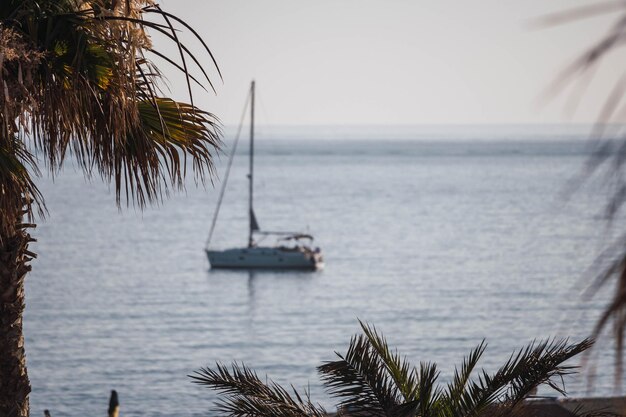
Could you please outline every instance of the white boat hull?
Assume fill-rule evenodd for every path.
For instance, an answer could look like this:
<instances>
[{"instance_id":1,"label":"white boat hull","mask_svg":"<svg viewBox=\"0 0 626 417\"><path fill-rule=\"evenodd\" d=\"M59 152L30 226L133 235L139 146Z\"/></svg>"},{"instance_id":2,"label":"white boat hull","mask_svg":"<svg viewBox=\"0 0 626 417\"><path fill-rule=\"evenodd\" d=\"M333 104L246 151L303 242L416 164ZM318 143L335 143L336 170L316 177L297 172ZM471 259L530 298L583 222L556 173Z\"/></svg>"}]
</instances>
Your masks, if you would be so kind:
<instances>
[{"instance_id":1,"label":"white boat hull","mask_svg":"<svg viewBox=\"0 0 626 417\"><path fill-rule=\"evenodd\" d=\"M254 247L250 248L241 248L229 249L221 251L206 250L207 255L212 268L249 269L288 269L315 270L323 267L323 263L321 253L306 249L299 248L295 249L287 248L259 247Z\"/></svg>"}]
</instances>

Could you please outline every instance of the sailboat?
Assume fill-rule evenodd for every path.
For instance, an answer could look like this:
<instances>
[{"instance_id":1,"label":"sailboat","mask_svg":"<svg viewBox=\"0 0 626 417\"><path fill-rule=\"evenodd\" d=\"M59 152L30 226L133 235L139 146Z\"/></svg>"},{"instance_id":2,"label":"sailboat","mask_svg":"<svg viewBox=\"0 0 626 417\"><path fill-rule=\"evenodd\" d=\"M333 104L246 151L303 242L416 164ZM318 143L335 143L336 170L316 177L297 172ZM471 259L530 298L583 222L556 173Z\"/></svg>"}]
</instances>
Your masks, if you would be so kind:
<instances>
[{"instance_id":1,"label":"sailboat","mask_svg":"<svg viewBox=\"0 0 626 417\"><path fill-rule=\"evenodd\" d=\"M213 220L205 250L212 269L223 268L235 269L314 270L323 268L323 257L319 247L312 248L313 237L309 234L297 232L261 231L253 209L254 149L254 120L255 82L252 81L249 94L250 110L250 132L249 171L247 176L249 181L248 203L248 242L247 247L222 250L214 250L209 247L221 203L238 141L239 134L235 140ZM256 241L257 237L265 238L273 235L277 238L275 246L259 246Z\"/></svg>"}]
</instances>

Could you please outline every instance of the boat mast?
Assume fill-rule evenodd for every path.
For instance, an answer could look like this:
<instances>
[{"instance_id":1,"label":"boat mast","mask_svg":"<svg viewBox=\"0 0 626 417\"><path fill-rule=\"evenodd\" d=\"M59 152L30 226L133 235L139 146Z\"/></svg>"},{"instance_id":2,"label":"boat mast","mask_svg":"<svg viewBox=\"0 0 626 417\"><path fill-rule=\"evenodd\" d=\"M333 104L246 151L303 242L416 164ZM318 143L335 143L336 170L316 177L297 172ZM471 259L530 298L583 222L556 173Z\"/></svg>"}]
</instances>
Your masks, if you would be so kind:
<instances>
[{"instance_id":1,"label":"boat mast","mask_svg":"<svg viewBox=\"0 0 626 417\"><path fill-rule=\"evenodd\" d=\"M253 166L254 144L254 117L255 95L255 82L254 79L251 83L251 111L250 134L249 168L249 172L248 176L249 180L249 234L248 247L252 247L254 243L253 238L253 232L257 227L253 210Z\"/></svg>"}]
</instances>

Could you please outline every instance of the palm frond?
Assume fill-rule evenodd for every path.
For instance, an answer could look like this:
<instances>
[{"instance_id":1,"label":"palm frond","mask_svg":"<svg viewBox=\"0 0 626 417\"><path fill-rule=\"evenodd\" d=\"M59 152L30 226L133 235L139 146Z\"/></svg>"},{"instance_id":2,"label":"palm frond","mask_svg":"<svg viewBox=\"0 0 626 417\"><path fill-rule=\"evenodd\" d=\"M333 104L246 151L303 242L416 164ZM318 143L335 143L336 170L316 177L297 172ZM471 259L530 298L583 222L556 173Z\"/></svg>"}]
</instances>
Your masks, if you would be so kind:
<instances>
[{"instance_id":1,"label":"palm frond","mask_svg":"<svg viewBox=\"0 0 626 417\"><path fill-rule=\"evenodd\" d=\"M384 417L477 417L483 415L498 417L505 415L523 415L520 404L536 386L545 383L565 395L565 388L557 381L573 371L575 367L564 363L568 360L592 346L592 341L588 339L572 345L565 340L548 340L531 344L513 353L502 367L492 375L483 370L472 376L486 348L485 341L481 342L464 360L460 368L456 368L453 380L444 387L437 384L439 373L435 364L422 362L418 369L413 368L395 352L390 350L384 337L372 326L360 322L364 334L353 336L345 356L336 353L340 360L325 363L318 368L328 392L338 399L338 415ZM294 389L293 399L287 391L272 383L263 384L252 370L233 364L232 373L225 366L217 364L217 370L203 369L191 376L195 382L208 386L225 394L227 398L219 402L219 410L231 416L292 416L307 413L323 412L321 408L313 407L309 398L303 400ZM398 384L404 384L405 396Z\"/></svg>"},{"instance_id":2,"label":"palm frond","mask_svg":"<svg viewBox=\"0 0 626 417\"><path fill-rule=\"evenodd\" d=\"M419 381L415 397L418 407L419 415L423 417L432 417L436 416L439 409L439 404L441 396L441 388L438 387L436 383L439 375L436 364L427 362L421 362L419 370Z\"/></svg>"},{"instance_id":3,"label":"palm frond","mask_svg":"<svg viewBox=\"0 0 626 417\"><path fill-rule=\"evenodd\" d=\"M141 128L139 135L144 135L154 146L155 151L158 155L160 164L165 165L169 181L174 186L182 186L182 181L186 173L187 158L190 158L198 180L204 181L204 171L212 174L214 170L213 162L213 153L218 151L221 144L220 135L220 127L215 116L192 105L175 101L167 98L160 98L156 97L151 101L140 101L138 105ZM138 138L128 138L132 141Z\"/></svg>"},{"instance_id":4,"label":"palm frond","mask_svg":"<svg viewBox=\"0 0 626 417\"><path fill-rule=\"evenodd\" d=\"M511 382L505 398L505 402L517 403L523 399L538 385L547 384L562 395L566 394L563 377L574 372L577 366L563 364L568 360L593 346L593 339L587 339L575 344L571 344L566 340L549 340L529 345L519 361L511 370L514 377Z\"/></svg>"},{"instance_id":5,"label":"palm frond","mask_svg":"<svg viewBox=\"0 0 626 417\"><path fill-rule=\"evenodd\" d=\"M7 220L0 223L11 227L20 219L23 214L31 214L31 206L36 204L40 217L44 215L46 209L43 197L31 177L31 172L39 176L39 171L33 155L26 149L21 141L15 138L11 141L0 141L0 215ZM18 207L23 207L23 211L15 212ZM22 202L16 205L15 201ZM7 236L11 233L2 233Z\"/></svg>"},{"instance_id":6,"label":"palm frond","mask_svg":"<svg viewBox=\"0 0 626 417\"><path fill-rule=\"evenodd\" d=\"M487 346L484 339L477 347L472 350L468 356L464 359L460 369L455 366L455 371L453 381L448 384L446 392L447 397L453 400L457 398L464 390L467 384L470 380L471 375L483 354Z\"/></svg>"},{"instance_id":7,"label":"palm frond","mask_svg":"<svg viewBox=\"0 0 626 417\"><path fill-rule=\"evenodd\" d=\"M615 362L616 367L615 378L615 383L616 387L621 387L621 377L623 373L623 360L624 334L626 327L626 252L615 263L616 272L615 270L608 276L617 275L616 282L612 300L606 307L596 324L593 330L592 337L597 338L607 325L610 319L614 320L613 333L616 344L615 349L616 353Z\"/></svg>"},{"instance_id":8,"label":"palm frond","mask_svg":"<svg viewBox=\"0 0 626 417\"><path fill-rule=\"evenodd\" d=\"M395 386L406 402L415 400L417 396L418 386L418 379L413 367L406 359L401 358L397 351L392 352L389 348L386 339L376 331L375 327L367 324L359 320L360 325L369 342L382 361L386 370L393 380Z\"/></svg>"},{"instance_id":9,"label":"palm frond","mask_svg":"<svg viewBox=\"0 0 626 417\"><path fill-rule=\"evenodd\" d=\"M600 178L601 184L609 196L604 208L607 219L607 226L613 227L612 222L620 217L626 203L626 186L624 180L624 168L626 164L626 143L623 126L620 119L626 110L624 99L626 92L626 75L623 74L615 80L600 110L590 135L594 142L594 148L586 164L586 172L577 181L580 185L593 178ZM563 93L567 86L581 80L584 87L577 95L577 102L581 100L584 94L582 90L588 86L592 77L602 64L607 62L607 57L626 45L626 10L622 1L608 0L593 4L577 7L547 16L537 22L541 26L551 26L609 13L615 16L613 24L556 77L550 89L550 97ZM615 279L614 295L599 317L593 330L594 338L610 323L614 323L613 334L616 343L615 360L618 371L616 378L616 388L620 385L623 360L624 333L626 329L626 271L624 243L626 234L616 241L608 244L608 251L617 251L615 259L605 263L604 253L598 256L592 267L596 276L592 286L594 291Z\"/></svg>"},{"instance_id":10,"label":"palm frond","mask_svg":"<svg viewBox=\"0 0 626 417\"><path fill-rule=\"evenodd\" d=\"M623 11L624 7L623 1L619 0L608 0L590 5L578 6L554 13L547 14L536 19L532 22L533 26L537 28L554 27L554 26L581 20L619 11Z\"/></svg>"},{"instance_id":11,"label":"palm frond","mask_svg":"<svg viewBox=\"0 0 626 417\"><path fill-rule=\"evenodd\" d=\"M184 72L185 68L180 65L175 61L164 54L154 49L151 48L146 50L154 54L160 58L164 60L179 70L179 71ZM189 78L195 83L195 85L201 88L206 91L207 91L204 85L195 77L191 74L188 74Z\"/></svg>"},{"instance_id":12,"label":"palm frond","mask_svg":"<svg viewBox=\"0 0 626 417\"><path fill-rule=\"evenodd\" d=\"M377 332L375 328L359 320L360 325L372 348L379 358L385 370L393 382L391 388L396 398L402 397L404 402L401 406L393 408L393 414L398 416L415 414L416 412L421 416L426 417L431 415L442 391L435 385L439 375L436 364L424 362L420 363L419 371L415 369L405 358L401 358L397 351L391 351L385 338L381 333Z\"/></svg>"},{"instance_id":13,"label":"palm frond","mask_svg":"<svg viewBox=\"0 0 626 417\"><path fill-rule=\"evenodd\" d=\"M266 384L259 379L256 373L244 365L234 363L229 370L225 365L217 364L217 370L203 368L189 376L194 383L206 386L225 394L226 398L218 403L217 410L225 415L235 417L265 417L269 416L284 417L327 417L326 411L320 406L313 404L307 394L303 397L292 387L293 394L289 393L286 389L271 381Z\"/></svg>"},{"instance_id":14,"label":"palm frond","mask_svg":"<svg viewBox=\"0 0 626 417\"><path fill-rule=\"evenodd\" d=\"M573 372L574 366L562 364L567 360L591 347L593 343L590 339L586 339L579 343L568 344L567 340L552 341L548 340L537 343L533 343L511 355L505 364L492 376L483 370L477 381L473 381L467 384L458 402L458 408L452 415L477 415L491 404L497 401L501 406L501 410L509 410L513 408L531 392L537 385L546 384L562 394L565 394L564 386L555 381Z\"/></svg>"},{"instance_id":15,"label":"palm frond","mask_svg":"<svg viewBox=\"0 0 626 417\"><path fill-rule=\"evenodd\" d=\"M483 354L487 346L484 339L477 347L473 349L463 362L460 369L455 367L455 371L453 379L450 383L448 383L442 401L446 406L445 412L448 417L460 417L456 413L464 408L459 404L467 385L470 381L471 375Z\"/></svg>"},{"instance_id":16,"label":"palm frond","mask_svg":"<svg viewBox=\"0 0 626 417\"><path fill-rule=\"evenodd\" d=\"M100 19L107 21L117 21L134 23L158 32L168 38L175 43L181 59L182 67L182 72L186 79L189 88L190 84L191 73L186 62L186 57L190 57L202 74L204 78L214 92L216 91L209 75L200 61L185 44L181 42L176 30L169 19L175 16L162 10L156 11L152 8L144 8L144 13L153 12L161 14L166 21L166 25L142 19L125 16L116 15L112 16L101 16ZM201 42L212 59L220 78L222 78L221 72L213 55L206 45L203 39ZM155 53L155 49L146 46L145 49ZM190 98L192 98L191 90L189 90ZM176 18L177 21L182 22L180 18ZM185 27L190 28L190 26L185 23ZM157 53L161 57L165 54ZM195 36L200 36L194 31Z\"/></svg>"},{"instance_id":17,"label":"palm frond","mask_svg":"<svg viewBox=\"0 0 626 417\"><path fill-rule=\"evenodd\" d=\"M208 46L205 41L197 32L197 31L183 20L176 16L163 10L160 6L157 5L153 6L149 6L143 9L145 12L162 14L164 17L168 17L174 20L183 25L186 29L190 31L203 46L205 50L210 56L220 78L223 79L221 71L215 57Z\"/></svg>"},{"instance_id":18,"label":"palm frond","mask_svg":"<svg viewBox=\"0 0 626 417\"><path fill-rule=\"evenodd\" d=\"M1 21L17 34L25 47L41 52L43 58L28 67L23 61L6 61L0 71L0 85L11 85L10 95L0 94L0 107L6 108L5 96L11 98L9 120L21 117L19 125L10 131L22 136L27 130L53 173L61 167L68 150L72 150L78 162L89 177L96 171L105 179L114 182L117 202L137 203L141 207L150 202L158 201L172 187L182 187L188 164L194 173L196 181L203 182L207 173L211 178L214 173L212 159L221 144L219 122L215 116L194 106L160 96L159 83L161 76L157 68L144 57L145 51L153 51L182 70L186 77L191 100L191 82L200 83L189 71L185 60L190 56L212 88L212 83L200 60L181 41L172 23L176 22L188 30L190 26L166 12L159 10L158 15L165 18L165 24L144 20L144 14L155 14L153 1L145 0L118 2L95 0L90 2L58 1L44 1L31 4L4 3L1 12L14 18ZM147 29L164 33L176 43L182 55L177 61L155 50L148 37ZM30 69L23 77L30 80L29 88L18 89L24 68Z\"/></svg>"},{"instance_id":19,"label":"palm frond","mask_svg":"<svg viewBox=\"0 0 626 417\"><path fill-rule=\"evenodd\" d=\"M339 360L325 363L317 368L329 393L341 399L338 406L349 410L350 414L366 416L384 416L393 415L394 409L399 406L402 402L398 395L392 379L386 370L384 363L366 336L360 335L352 338L345 357L338 353Z\"/></svg>"},{"instance_id":20,"label":"palm frond","mask_svg":"<svg viewBox=\"0 0 626 417\"><path fill-rule=\"evenodd\" d=\"M187 86L189 99L192 106L194 105L193 98L193 94L191 85L190 72L188 68L184 50L182 48L182 44L176 32L176 30L167 14L163 15L164 20L169 28L173 38L178 48L179 52L180 59L183 67L182 73L186 75L185 78ZM215 93L215 90L209 78L208 82ZM156 7L160 9L158 5Z\"/></svg>"}]
</instances>

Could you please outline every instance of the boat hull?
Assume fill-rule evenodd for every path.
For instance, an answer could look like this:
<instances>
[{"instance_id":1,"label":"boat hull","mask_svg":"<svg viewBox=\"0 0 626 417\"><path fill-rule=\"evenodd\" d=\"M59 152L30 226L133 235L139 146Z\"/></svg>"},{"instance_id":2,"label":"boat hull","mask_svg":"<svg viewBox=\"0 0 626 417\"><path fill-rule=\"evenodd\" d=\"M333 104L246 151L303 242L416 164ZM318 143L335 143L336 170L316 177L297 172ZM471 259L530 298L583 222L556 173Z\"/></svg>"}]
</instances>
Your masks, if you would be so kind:
<instances>
[{"instance_id":1,"label":"boat hull","mask_svg":"<svg viewBox=\"0 0 626 417\"><path fill-rule=\"evenodd\" d=\"M322 257L320 253L307 249L299 248L295 249L264 247L254 247L250 248L237 248L220 251L206 250L207 255L212 269L263 269L286 270L317 270L323 267Z\"/></svg>"}]
</instances>

